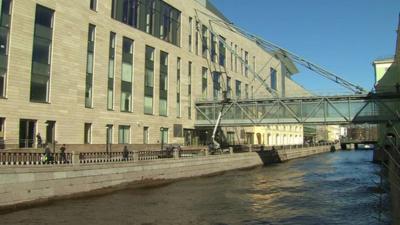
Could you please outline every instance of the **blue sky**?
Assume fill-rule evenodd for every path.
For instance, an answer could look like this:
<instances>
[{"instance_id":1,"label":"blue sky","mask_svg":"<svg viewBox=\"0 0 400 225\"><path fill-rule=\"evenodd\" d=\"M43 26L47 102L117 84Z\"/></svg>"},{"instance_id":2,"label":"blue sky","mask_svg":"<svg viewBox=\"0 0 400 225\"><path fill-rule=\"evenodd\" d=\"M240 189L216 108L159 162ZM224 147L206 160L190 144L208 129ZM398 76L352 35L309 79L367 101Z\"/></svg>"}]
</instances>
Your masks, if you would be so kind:
<instances>
[{"instance_id":1,"label":"blue sky","mask_svg":"<svg viewBox=\"0 0 400 225\"><path fill-rule=\"evenodd\" d=\"M236 25L245 29L251 33L256 34L312 62L317 64L351 82L359 85L369 90L374 86L374 74L372 63L373 59L394 55L396 42L396 32L400 7L400 0L212 0L215 6L229 19ZM301 73L292 78L308 89L315 90L319 92L340 92L344 89L332 82L325 79L314 73L300 67Z\"/></svg>"}]
</instances>

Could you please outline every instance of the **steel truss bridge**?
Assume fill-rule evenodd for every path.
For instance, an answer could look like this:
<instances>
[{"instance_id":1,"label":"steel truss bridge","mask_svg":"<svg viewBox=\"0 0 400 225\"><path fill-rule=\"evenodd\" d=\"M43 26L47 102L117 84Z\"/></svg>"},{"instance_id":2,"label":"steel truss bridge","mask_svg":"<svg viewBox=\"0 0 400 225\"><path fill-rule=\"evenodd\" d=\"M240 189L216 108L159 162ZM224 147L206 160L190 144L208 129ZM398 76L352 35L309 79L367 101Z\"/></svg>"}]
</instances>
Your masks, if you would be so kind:
<instances>
[{"instance_id":1,"label":"steel truss bridge","mask_svg":"<svg viewBox=\"0 0 400 225\"><path fill-rule=\"evenodd\" d=\"M222 118L220 126L256 126L272 124L344 124L375 123L400 122L400 93L383 93L379 94L373 93L368 94L359 94L340 96L318 96L296 97L270 98L247 100L231 100L222 104L221 101L200 101L196 102L196 120L195 125L198 127L207 127L215 125L217 120L218 114L222 107Z\"/></svg>"}]
</instances>

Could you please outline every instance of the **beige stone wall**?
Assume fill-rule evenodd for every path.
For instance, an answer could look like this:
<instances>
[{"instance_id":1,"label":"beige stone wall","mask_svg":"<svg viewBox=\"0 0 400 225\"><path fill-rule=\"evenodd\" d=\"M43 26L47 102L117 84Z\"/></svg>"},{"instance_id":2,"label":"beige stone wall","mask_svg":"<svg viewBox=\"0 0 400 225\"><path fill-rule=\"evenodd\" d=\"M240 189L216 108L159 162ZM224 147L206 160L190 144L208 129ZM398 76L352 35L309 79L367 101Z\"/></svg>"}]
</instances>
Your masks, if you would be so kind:
<instances>
[{"instance_id":1,"label":"beige stone wall","mask_svg":"<svg viewBox=\"0 0 400 225\"><path fill-rule=\"evenodd\" d=\"M56 121L56 131L55 138L59 143L83 144L84 123L92 123L92 144L104 144L106 140L106 124L113 124L113 142L118 143L118 125L127 125L131 127L131 143L143 144L143 127L149 127L150 134L149 143L160 143L160 127L169 128L169 142L183 143L183 138L173 138L173 124L183 124L183 128L193 128L195 116L194 101L201 97L201 75L202 67L222 71L232 78L232 88L235 92L235 80L242 80L242 95L244 95L244 84L246 83L256 91L255 97L269 95L263 88L257 89L259 82L255 81L251 73L246 77L241 70L241 64L238 60L238 73L231 69L231 52L226 50L226 68L222 68L215 64L210 64L208 59L201 58L201 41L199 37L199 55L189 51L188 44L189 16L195 21L196 11L201 23L208 24L208 18L194 9L206 11L198 2L185 0L168 0L167 2L181 11L181 46L177 47L139 30L126 25L111 18L111 1L98 1L98 8L96 12L89 9L89 0L71 0L67 1L45 0L14 0L11 26L6 99L0 99L0 117L5 118L5 138L10 143L19 141L19 119L36 119L36 132L40 132L45 140L46 120ZM29 102L34 22L36 3L55 10L53 36L49 104ZM222 27L214 26L215 30L226 38L228 43L238 44L239 48L249 52L249 64L253 65L253 55L256 60L256 71L262 74L269 74L270 67L277 68L277 88L281 87L281 70L280 62L265 52L250 41ZM133 105L133 112L129 113L120 112L120 101L122 46L122 37L127 37L134 40ZM154 101L154 115L143 114L144 88L144 54L146 44L155 48ZM95 56L93 94L93 108L85 108L85 85L88 29L89 23L96 25ZM159 76L160 50L169 53L169 66L168 117L158 116ZM110 31L117 34L115 74L115 111L107 111L107 85L109 42ZM181 118L176 117L176 83L177 57L181 57ZM193 62L192 75L192 118L188 119L188 61ZM208 79L208 97L212 95L212 78L209 72ZM261 69L268 60L268 65Z\"/></svg>"}]
</instances>

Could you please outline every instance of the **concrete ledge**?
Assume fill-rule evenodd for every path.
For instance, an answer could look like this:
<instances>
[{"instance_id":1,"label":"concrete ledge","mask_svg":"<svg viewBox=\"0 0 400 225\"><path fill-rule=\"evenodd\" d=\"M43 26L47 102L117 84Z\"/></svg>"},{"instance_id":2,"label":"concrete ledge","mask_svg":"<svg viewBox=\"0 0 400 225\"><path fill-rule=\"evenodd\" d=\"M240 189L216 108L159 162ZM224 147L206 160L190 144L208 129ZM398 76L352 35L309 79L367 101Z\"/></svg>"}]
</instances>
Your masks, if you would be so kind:
<instances>
[{"instance_id":1,"label":"concrete ledge","mask_svg":"<svg viewBox=\"0 0 400 225\"><path fill-rule=\"evenodd\" d=\"M128 184L143 184L150 183L208 175L226 171L261 166L267 164L279 162L329 151L329 146L321 146L310 148L285 150L252 152L234 154L214 155L194 158L166 159L151 161L125 162L101 164L59 165L42 165L18 167L16 166L10 166L0 167L0 210L13 209L23 206L46 202L53 199L65 198L73 196L78 196L96 194L106 192L126 186Z\"/></svg>"}]
</instances>

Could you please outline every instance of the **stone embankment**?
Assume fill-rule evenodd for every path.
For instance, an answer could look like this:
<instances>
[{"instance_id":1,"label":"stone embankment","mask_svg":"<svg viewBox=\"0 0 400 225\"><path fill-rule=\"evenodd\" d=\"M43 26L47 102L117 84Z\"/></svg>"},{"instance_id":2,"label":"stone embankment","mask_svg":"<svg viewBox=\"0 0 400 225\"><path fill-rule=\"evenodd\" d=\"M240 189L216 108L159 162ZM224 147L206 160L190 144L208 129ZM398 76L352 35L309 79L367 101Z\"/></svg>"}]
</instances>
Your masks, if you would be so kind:
<instances>
[{"instance_id":1,"label":"stone embankment","mask_svg":"<svg viewBox=\"0 0 400 225\"><path fill-rule=\"evenodd\" d=\"M103 193L130 185L145 185L151 183L214 174L226 171L253 167L280 162L330 151L331 145L305 147L301 146L291 146L265 151L263 147L247 146L245 151L231 148L229 152L217 155L208 154L207 149L161 151L130 152L125 158L123 152L110 155L103 153L77 153L67 154L67 162L62 162L59 155L54 155L54 160L48 164L41 161L41 157L36 153L0 153L0 209L4 210L16 208L49 201L55 199Z\"/></svg>"}]
</instances>

